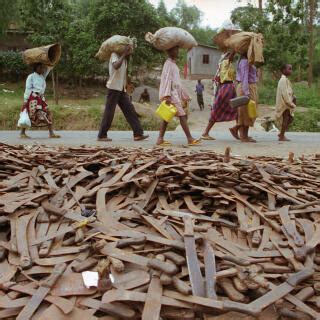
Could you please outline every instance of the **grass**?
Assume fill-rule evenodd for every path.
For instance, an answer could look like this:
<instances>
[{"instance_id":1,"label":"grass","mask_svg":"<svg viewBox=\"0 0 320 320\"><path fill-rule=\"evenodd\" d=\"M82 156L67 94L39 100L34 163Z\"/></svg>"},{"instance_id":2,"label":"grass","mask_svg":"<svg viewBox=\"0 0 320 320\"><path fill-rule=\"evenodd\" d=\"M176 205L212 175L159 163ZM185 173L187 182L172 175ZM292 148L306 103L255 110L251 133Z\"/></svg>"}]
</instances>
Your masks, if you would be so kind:
<instances>
[{"instance_id":1,"label":"grass","mask_svg":"<svg viewBox=\"0 0 320 320\"><path fill-rule=\"evenodd\" d=\"M105 96L103 91L99 92L90 90L90 98L62 98L59 103L59 105L55 105L49 90L47 97L49 106L54 118L54 127L58 130L98 130L104 108ZM17 129L16 125L18 120L23 98L23 89L22 85L10 84L0 84L0 130L13 130ZM144 130L158 130L161 122L159 118L152 112L146 111L137 107L137 111L141 116L140 120ZM132 130L121 112L116 112L111 130ZM174 130L177 125L177 121L171 121L168 127L169 130ZM11 90L6 92L3 90ZM68 97L72 94L67 94Z\"/></svg>"},{"instance_id":2,"label":"grass","mask_svg":"<svg viewBox=\"0 0 320 320\"><path fill-rule=\"evenodd\" d=\"M305 111L297 111L295 114L294 122L290 128L290 132L291 131L320 132L320 82L314 83L310 89L304 81L299 83L293 83L294 91L297 98L297 106L305 108ZM277 81L265 80L262 85L259 86L259 103L269 105L275 105L276 92L277 88Z\"/></svg>"}]
</instances>

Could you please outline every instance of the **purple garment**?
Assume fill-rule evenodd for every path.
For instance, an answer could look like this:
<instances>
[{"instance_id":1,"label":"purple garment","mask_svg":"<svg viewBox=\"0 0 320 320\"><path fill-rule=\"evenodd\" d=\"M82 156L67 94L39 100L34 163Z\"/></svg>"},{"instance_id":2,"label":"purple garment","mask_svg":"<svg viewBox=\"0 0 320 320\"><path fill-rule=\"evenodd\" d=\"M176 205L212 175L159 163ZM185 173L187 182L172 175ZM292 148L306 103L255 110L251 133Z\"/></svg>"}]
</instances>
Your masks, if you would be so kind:
<instances>
[{"instance_id":1,"label":"purple garment","mask_svg":"<svg viewBox=\"0 0 320 320\"><path fill-rule=\"evenodd\" d=\"M196 93L200 95L203 93L204 89L204 85L202 84L197 84L196 87Z\"/></svg>"},{"instance_id":2,"label":"purple garment","mask_svg":"<svg viewBox=\"0 0 320 320\"><path fill-rule=\"evenodd\" d=\"M241 82L242 88L242 89L245 95L249 96L249 84L252 84L257 83L257 71L255 66L254 65L250 65L247 59L243 58L239 62L237 66L237 70L236 81Z\"/></svg>"}]
</instances>

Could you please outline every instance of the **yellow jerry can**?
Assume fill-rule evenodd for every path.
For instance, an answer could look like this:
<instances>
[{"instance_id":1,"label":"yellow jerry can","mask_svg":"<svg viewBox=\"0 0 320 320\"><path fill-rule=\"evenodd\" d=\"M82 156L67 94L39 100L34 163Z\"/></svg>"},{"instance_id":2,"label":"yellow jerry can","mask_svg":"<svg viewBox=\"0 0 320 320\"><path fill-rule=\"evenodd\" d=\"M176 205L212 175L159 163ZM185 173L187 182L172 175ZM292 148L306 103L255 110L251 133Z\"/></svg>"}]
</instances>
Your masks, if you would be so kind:
<instances>
[{"instance_id":1,"label":"yellow jerry can","mask_svg":"<svg viewBox=\"0 0 320 320\"><path fill-rule=\"evenodd\" d=\"M255 101L250 99L250 100L247 107L248 113L249 118L253 119L257 118L257 109Z\"/></svg>"},{"instance_id":2,"label":"yellow jerry can","mask_svg":"<svg viewBox=\"0 0 320 320\"><path fill-rule=\"evenodd\" d=\"M168 105L165 101L162 101L156 111L156 114L165 121L168 122L170 122L175 115L176 115L177 111L176 107L172 104Z\"/></svg>"}]
</instances>

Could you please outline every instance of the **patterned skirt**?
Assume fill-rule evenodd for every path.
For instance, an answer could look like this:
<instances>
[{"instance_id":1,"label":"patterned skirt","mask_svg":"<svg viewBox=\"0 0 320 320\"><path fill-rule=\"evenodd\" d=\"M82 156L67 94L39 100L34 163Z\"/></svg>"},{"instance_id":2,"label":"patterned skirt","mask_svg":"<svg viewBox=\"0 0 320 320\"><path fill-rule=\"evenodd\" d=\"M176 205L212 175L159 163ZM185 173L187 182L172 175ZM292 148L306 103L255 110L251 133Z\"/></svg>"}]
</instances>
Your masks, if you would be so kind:
<instances>
[{"instance_id":1,"label":"patterned skirt","mask_svg":"<svg viewBox=\"0 0 320 320\"><path fill-rule=\"evenodd\" d=\"M27 110L31 123L33 127L37 127L48 126L48 124L52 124L52 116L47 104L42 96L32 92L27 102L23 105L22 110L22 111Z\"/></svg>"},{"instance_id":2,"label":"patterned skirt","mask_svg":"<svg viewBox=\"0 0 320 320\"><path fill-rule=\"evenodd\" d=\"M211 120L215 122L219 122L232 121L237 119L237 109L231 107L229 101L234 98L236 97L236 92L235 87L233 83L224 83L219 86L211 112Z\"/></svg>"}]
</instances>

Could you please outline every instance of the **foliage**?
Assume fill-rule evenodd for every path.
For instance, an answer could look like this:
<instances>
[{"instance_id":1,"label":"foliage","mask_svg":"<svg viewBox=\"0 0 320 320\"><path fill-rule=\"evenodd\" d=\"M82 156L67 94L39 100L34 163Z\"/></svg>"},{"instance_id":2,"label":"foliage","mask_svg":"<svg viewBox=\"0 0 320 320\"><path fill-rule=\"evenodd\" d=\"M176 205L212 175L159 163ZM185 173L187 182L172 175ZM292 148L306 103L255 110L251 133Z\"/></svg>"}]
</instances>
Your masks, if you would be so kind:
<instances>
[{"instance_id":1,"label":"foliage","mask_svg":"<svg viewBox=\"0 0 320 320\"><path fill-rule=\"evenodd\" d=\"M18 0L0 0L0 9L1 7L0 14L0 34L1 34L7 29L8 25L18 14Z\"/></svg>"},{"instance_id":2,"label":"foliage","mask_svg":"<svg viewBox=\"0 0 320 320\"><path fill-rule=\"evenodd\" d=\"M136 68L143 66L153 66L156 61L159 61L159 53L150 46L144 39L146 31L154 32L161 27L160 20L155 8L146 0L131 0L130 2L126 1L110 0L97 0L92 4L92 8L90 14L90 18L93 24L94 34L100 43L113 35L118 34L128 36L133 36L137 38L138 45L132 58L132 65Z\"/></svg>"},{"instance_id":3,"label":"foliage","mask_svg":"<svg viewBox=\"0 0 320 320\"><path fill-rule=\"evenodd\" d=\"M297 112L295 115L293 124L290 126L289 131L300 132L320 132L320 110L318 109L312 109L307 112Z\"/></svg>"},{"instance_id":4,"label":"foliage","mask_svg":"<svg viewBox=\"0 0 320 320\"><path fill-rule=\"evenodd\" d=\"M178 1L175 8L171 11L171 15L177 20L177 24L178 26L187 30L191 30L198 27L200 23L202 15L201 11L195 6L188 6L184 0L178 0Z\"/></svg>"},{"instance_id":5,"label":"foliage","mask_svg":"<svg viewBox=\"0 0 320 320\"><path fill-rule=\"evenodd\" d=\"M266 7L263 11L250 5L235 9L232 14L232 21L240 25L241 29L245 31L250 31L263 33L265 40L265 45L264 54L267 67L271 70L276 71L285 61L292 64L302 69L307 67L307 35L305 31L304 20L305 13L304 0L268 0Z\"/></svg>"},{"instance_id":6,"label":"foliage","mask_svg":"<svg viewBox=\"0 0 320 320\"><path fill-rule=\"evenodd\" d=\"M74 78L79 79L99 74L104 70L100 65L99 67L98 60L94 59L94 55L98 50L99 44L95 38L91 21L86 18L76 19L70 23L69 29L65 37L65 47L63 48L68 54L66 58L65 68L63 70L63 74L71 76L71 74Z\"/></svg>"},{"instance_id":7,"label":"foliage","mask_svg":"<svg viewBox=\"0 0 320 320\"><path fill-rule=\"evenodd\" d=\"M28 69L28 68L23 62L21 53L8 51L0 51L0 69L3 75L5 75L7 79L12 77L15 81L16 80L25 76Z\"/></svg>"}]
</instances>

